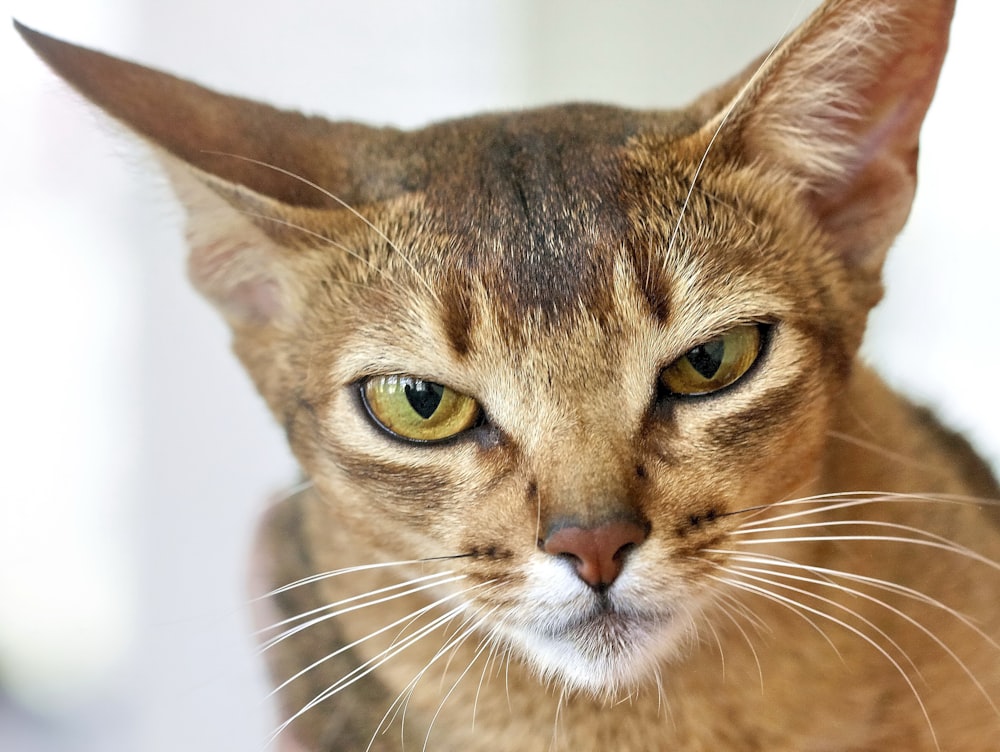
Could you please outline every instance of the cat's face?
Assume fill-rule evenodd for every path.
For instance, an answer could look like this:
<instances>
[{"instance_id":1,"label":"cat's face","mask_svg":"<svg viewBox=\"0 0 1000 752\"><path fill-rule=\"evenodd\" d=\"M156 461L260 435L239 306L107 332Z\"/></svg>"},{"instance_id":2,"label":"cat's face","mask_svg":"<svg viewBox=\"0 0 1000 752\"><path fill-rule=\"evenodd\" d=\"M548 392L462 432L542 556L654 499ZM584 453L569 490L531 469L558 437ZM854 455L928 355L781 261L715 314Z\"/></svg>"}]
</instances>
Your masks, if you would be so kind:
<instances>
[{"instance_id":1,"label":"cat's face","mask_svg":"<svg viewBox=\"0 0 1000 752\"><path fill-rule=\"evenodd\" d=\"M25 32L33 45L89 96L157 144L190 218L191 277L233 325L235 349L287 434L292 448L337 524L336 546L348 539L355 563L450 558L464 598L492 632L543 674L599 694L629 687L678 650L694 619L714 598L713 568L741 514L808 491L817 476L835 400L851 369L868 310L880 295L879 270L886 249L905 220L913 193L917 136L945 47L950 6L926 3L902 12L893 2L831 2L762 64L679 113L637 113L598 107L565 107L456 121L409 134L313 120L206 92L198 87ZM159 91L189 118L162 118L148 108L149 91ZM309 545L327 546L321 529Z\"/></svg>"},{"instance_id":2,"label":"cat's face","mask_svg":"<svg viewBox=\"0 0 1000 752\"><path fill-rule=\"evenodd\" d=\"M490 624L543 672L585 689L613 692L641 677L680 645L693 616L712 595L712 552L739 521L726 514L804 494L815 480L831 402L846 375L863 322L843 268L802 205L775 201L776 185L765 169L712 166L688 200L684 179L700 154L678 135L605 137L573 131L574 149L564 149L567 132L542 130L560 111L531 126L522 115L453 124L459 142L474 134L485 145L477 163L428 183L421 192L368 207L363 222L346 210L336 213L337 230L314 223L311 232L336 236L340 248L304 234L298 255L301 304L268 339L238 338L237 347L281 420L307 473L373 562L459 556L450 567L460 574L472 605L491 613ZM547 542L567 527L598 531L623 520L639 536L605 552L621 571L591 583L578 573L581 557L547 550ZM518 160L545 140L545 171L519 171ZM486 171L505 176L492 181L493 202L471 199ZM450 195L470 197L466 211L456 214ZM619 113L573 109L577 120ZM447 388L435 396L417 379Z\"/></svg>"}]
</instances>

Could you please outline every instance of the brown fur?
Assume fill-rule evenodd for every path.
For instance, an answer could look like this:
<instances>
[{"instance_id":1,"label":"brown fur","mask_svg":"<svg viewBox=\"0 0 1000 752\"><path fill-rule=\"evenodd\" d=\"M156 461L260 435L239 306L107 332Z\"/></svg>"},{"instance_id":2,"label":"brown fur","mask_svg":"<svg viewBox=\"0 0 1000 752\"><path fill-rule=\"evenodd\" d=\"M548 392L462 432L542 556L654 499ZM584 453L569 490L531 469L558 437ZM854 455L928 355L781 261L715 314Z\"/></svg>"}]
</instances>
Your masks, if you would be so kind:
<instances>
[{"instance_id":1,"label":"brown fur","mask_svg":"<svg viewBox=\"0 0 1000 752\"><path fill-rule=\"evenodd\" d=\"M455 749L784 750L993 750L1000 735L1000 625L996 483L966 443L891 391L855 360L868 312L881 296L880 264L909 211L915 184L917 139L946 47L952 4L946 0L831 0L769 56L684 110L667 114L576 104L446 122L410 133L305 118L234 98L20 28L31 45L80 91L154 144L190 216L191 278L232 324L235 350L286 433L311 485L274 508L262 526L259 556L271 587L359 565L424 560L321 579L274 595L275 621L426 575L450 571L456 579L317 623L271 649L273 675L278 683L321 661L281 691L285 716L297 716L278 742L311 750ZM480 402L486 420L440 445L416 445L386 435L366 416L357 387L365 376L406 374L444 384ZM759 360L733 386L699 398L664 395L658 373L694 347L749 321L767 331ZM553 529L596 529L611 519L643 531L612 586L591 591L542 543ZM330 687L463 601L470 606L317 707L295 714Z\"/></svg>"}]
</instances>

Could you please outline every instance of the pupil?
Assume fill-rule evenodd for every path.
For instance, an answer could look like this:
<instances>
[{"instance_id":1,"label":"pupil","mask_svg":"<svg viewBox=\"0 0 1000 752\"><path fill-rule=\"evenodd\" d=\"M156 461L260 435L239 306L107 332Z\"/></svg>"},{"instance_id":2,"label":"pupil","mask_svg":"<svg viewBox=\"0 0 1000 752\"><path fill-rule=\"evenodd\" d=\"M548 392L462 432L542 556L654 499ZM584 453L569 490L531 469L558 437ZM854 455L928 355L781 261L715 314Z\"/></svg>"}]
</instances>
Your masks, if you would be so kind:
<instances>
[{"instance_id":1,"label":"pupil","mask_svg":"<svg viewBox=\"0 0 1000 752\"><path fill-rule=\"evenodd\" d=\"M442 399L444 387L435 383L418 380L414 380L404 385L405 394L410 405L421 418L427 420L435 413Z\"/></svg>"},{"instance_id":2,"label":"pupil","mask_svg":"<svg viewBox=\"0 0 1000 752\"><path fill-rule=\"evenodd\" d=\"M687 358L692 367L702 376L706 379L710 379L716 375L722 365L725 348L724 340L720 338L695 348L688 353Z\"/></svg>"}]
</instances>

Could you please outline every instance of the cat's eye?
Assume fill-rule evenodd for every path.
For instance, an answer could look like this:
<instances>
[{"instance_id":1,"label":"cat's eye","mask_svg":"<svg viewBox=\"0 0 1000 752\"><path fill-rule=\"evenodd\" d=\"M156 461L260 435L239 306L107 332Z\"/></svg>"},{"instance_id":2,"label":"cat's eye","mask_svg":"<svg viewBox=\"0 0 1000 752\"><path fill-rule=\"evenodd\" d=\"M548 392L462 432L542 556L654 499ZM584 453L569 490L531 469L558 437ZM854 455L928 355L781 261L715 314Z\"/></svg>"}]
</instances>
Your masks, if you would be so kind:
<instances>
[{"instance_id":1,"label":"cat's eye","mask_svg":"<svg viewBox=\"0 0 1000 752\"><path fill-rule=\"evenodd\" d=\"M690 396L703 395L718 391L736 382L751 368L761 351L762 341L761 326L754 324L735 326L723 334L690 350L661 373L662 386L672 394Z\"/></svg>"},{"instance_id":2,"label":"cat's eye","mask_svg":"<svg viewBox=\"0 0 1000 752\"><path fill-rule=\"evenodd\" d=\"M401 375L387 375L368 378L362 382L361 389L362 401L371 418L381 427L395 436L416 442L433 442L448 439L476 425L481 417L481 408L475 400L437 383Z\"/></svg>"}]
</instances>

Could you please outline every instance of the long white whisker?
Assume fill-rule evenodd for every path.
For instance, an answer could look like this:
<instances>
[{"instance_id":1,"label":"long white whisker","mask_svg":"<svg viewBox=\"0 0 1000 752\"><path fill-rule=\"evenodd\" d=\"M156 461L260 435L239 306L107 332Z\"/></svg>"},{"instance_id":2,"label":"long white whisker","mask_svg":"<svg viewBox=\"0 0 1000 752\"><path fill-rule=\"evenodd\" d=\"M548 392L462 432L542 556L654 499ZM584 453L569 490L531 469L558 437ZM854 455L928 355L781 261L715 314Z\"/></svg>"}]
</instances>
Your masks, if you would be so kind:
<instances>
[{"instance_id":1,"label":"long white whisker","mask_svg":"<svg viewBox=\"0 0 1000 752\"><path fill-rule=\"evenodd\" d=\"M356 259L375 271L382 271L376 265L353 249L321 233L299 224L263 213L247 210L240 210L240 214L248 217L262 220L297 231L321 241L324 245L335 248Z\"/></svg>"},{"instance_id":2,"label":"long white whisker","mask_svg":"<svg viewBox=\"0 0 1000 752\"><path fill-rule=\"evenodd\" d=\"M369 748L384 727L392 724L399 713L403 711L403 719L401 723L401 734L404 730L402 726L405 721L405 710L410 698L418 683L426 673L439 659L456 645L456 636L448 639L445 643L425 665L398 694L386 711L376 728L369 744ZM464 619L459 628L459 634L467 634L464 626L477 617L478 610ZM473 587L477 588L495 584L496 580L488 580ZM495 588L490 587L487 593ZM466 609L469 604L465 604Z\"/></svg>"},{"instance_id":3,"label":"long white whisker","mask_svg":"<svg viewBox=\"0 0 1000 752\"><path fill-rule=\"evenodd\" d=\"M314 698L284 722L271 734L269 743L274 741L288 726L307 711L366 676L410 646L467 609L469 604L463 602L432 621L398 644L395 643L372 658L358 666ZM463 591L446 596L350 644L320 659L291 677L273 690L269 696L274 694L305 673L338 654L342 653L371 638L390 629L420 613L428 611L449 600L490 584L492 580L472 586Z\"/></svg>"},{"instance_id":4,"label":"long white whisker","mask_svg":"<svg viewBox=\"0 0 1000 752\"><path fill-rule=\"evenodd\" d=\"M343 646L317 660L287 679L276 687L269 693L268 697L272 696L311 670L337 656L407 621L411 621L414 615L419 616L435 608L445 602L461 595L456 593L441 598L391 623L386 625L351 643Z\"/></svg>"},{"instance_id":5,"label":"long white whisker","mask_svg":"<svg viewBox=\"0 0 1000 752\"><path fill-rule=\"evenodd\" d=\"M926 472L927 468L926 463L923 463L912 457L888 450L872 442L861 439L839 431L828 430L825 435L852 445L872 452L882 458L891 460L901 465Z\"/></svg>"},{"instance_id":6,"label":"long white whisker","mask_svg":"<svg viewBox=\"0 0 1000 752\"><path fill-rule=\"evenodd\" d=\"M438 575L428 575L410 581L389 586L338 601L312 610L279 622L267 630L300 620L305 617L320 613L321 615L299 624L276 635L263 642L259 649L260 654L283 641L311 627L347 613L377 605L401 598L439 586L464 579L467 575L459 575L443 578ZM358 603L358 601L388 592L392 594ZM410 587L415 583L425 581L432 578L432 582L415 587ZM399 592L391 593L401 588L410 588Z\"/></svg>"},{"instance_id":7,"label":"long white whisker","mask_svg":"<svg viewBox=\"0 0 1000 752\"><path fill-rule=\"evenodd\" d=\"M498 650L501 646L501 642L497 637L495 628L491 628L485 638L489 640L490 646L490 651L484 664L483 671L479 680L473 702L471 730L475 729L477 710L481 691L487 675L493 665L494 665Z\"/></svg>"},{"instance_id":8,"label":"long white whisker","mask_svg":"<svg viewBox=\"0 0 1000 752\"><path fill-rule=\"evenodd\" d=\"M839 609L854 617L881 637L903 657L916 674L920 677L920 671L906 651L888 633L873 622L856 611L834 600L805 589L797 587L765 577L760 574L750 574L751 571L762 572L759 568L740 566L731 566L726 569L732 573L738 573L742 578L752 580L800 594L817 600L821 602ZM778 577L779 573L774 573L764 570L762 574L773 574ZM844 592L851 592L850 588L844 587ZM828 584L821 580L819 584Z\"/></svg>"},{"instance_id":9,"label":"long white whisker","mask_svg":"<svg viewBox=\"0 0 1000 752\"><path fill-rule=\"evenodd\" d=\"M550 744L550 750L558 750L559 727L562 710L565 700L565 694L566 690L563 686L560 691L553 720L553 732Z\"/></svg>"},{"instance_id":10,"label":"long white whisker","mask_svg":"<svg viewBox=\"0 0 1000 752\"><path fill-rule=\"evenodd\" d=\"M228 157L240 160L266 168L287 176L304 184L316 190L345 209L368 227L394 251L421 282L436 302L440 303L440 299L435 291L417 270L413 263L383 231L351 205L325 188L310 180L291 171L261 160L236 154L206 149L205 153Z\"/></svg>"},{"instance_id":11,"label":"long white whisker","mask_svg":"<svg viewBox=\"0 0 1000 752\"><path fill-rule=\"evenodd\" d=\"M369 743L369 749L385 724L387 729L400 715L400 732L401 740L405 738L405 730L406 712L413 694L419 681L436 661L456 645L455 641L465 634L464 630L476 617L478 610L463 619L455 635L446 638L444 644L416 675L400 692L385 713L376 728Z\"/></svg>"},{"instance_id":12,"label":"long white whisker","mask_svg":"<svg viewBox=\"0 0 1000 752\"><path fill-rule=\"evenodd\" d=\"M384 651L355 668L332 685L318 694L304 706L285 721L280 724L270 736L269 743L274 741L291 723L316 706L368 675L389 660L468 608L467 603L461 603L433 620L395 647ZM321 659L286 681L282 687L326 660L394 626L394 624L385 627ZM424 608L430 609L446 599L441 600ZM278 687L271 694L282 688Z\"/></svg>"},{"instance_id":13,"label":"long white whisker","mask_svg":"<svg viewBox=\"0 0 1000 752\"><path fill-rule=\"evenodd\" d=\"M721 117L706 147L692 177L690 185L667 245L667 255L673 250L680 227L689 205L691 198L708 157L715 143L734 111L763 73L768 63L776 51L782 44L781 37L779 41L775 43L761 62L757 69L741 87ZM789 24L782 37L786 35L791 27Z\"/></svg>"},{"instance_id":14,"label":"long white whisker","mask_svg":"<svg viewBox=\"0 0 1000 752\"><path fill-rule=\"evenodd\" d=\"M771 516L761 519L754 519L741 523L740 529L748 529L756 526L767 525L788 520L834 511L840 509L869 505L874 503L894 501L891 496L866 492L852 492L846 493L828 494L781 501L754 509L761 512L788 507L794 507L808 505L808 509L799 509L779 515Z\"/></svg>"},{"instance_id":15,"label":"long white whisker","mask_svg":"<svg viewBox=\"0 0 1000 752\"><path fill-rule=\"evenodd\" d=\"M740 565L735 565L731 568L743 572L754 572L811 584L823 585L871 602L889 611L909 623L929 638L943 650L960 668L990 705L996 714L1000 715L1000 711L980 681L971 670L948 645L924 625L910 615L886 602L860 590L826 580L756 567Z\"/></svg>"},{"instance_id":16,"label":"long white whisker","mask_svg":"<svg viewBox=\"0 0 1000 752\"><path fill-rule=\"evenodd\" d=\"M294 589L327 579L360 572L386 568L418 565L441 561L446 561L462 557L448 556L377 563L353 566L311 575L277 588L252 599L251 603L273 597Z\"/></svg>"},{"instance_id":17,"label":"long white whisker","mask_svg":"<svg viewBox=\"0 0 1000 752\"><path fill-rule=\"evenodd\" d=\"M819 535L815 536L785 536L774 538L764 538L748 540L733 540L734 544L744 546L769 545L779 543L841 541L872 542L890 542L931 548L941 550L964 557L982 564L992 569L1000 571L1000 564L966 547L951 542L945 543L937 541L899 536L881 535ZM817 523L815 527L826 527L829 523ZM886 527L892 523L882 523ZM876 524L866 522L863 524ZM769 532L765 530L759 532Z\"/></svg>"},{"instance_id":18,"label":"long white whisker","mask_svg":"<svg viewBox=\"0 0 1000 752\"><path fill-rule=\"evenodd\" d=\"M712 577L733 587L756 593L770 599L784 601L798 609L803 609L838 625L859 637L882 655L894 668L909 688L915 699L924 718L935 748L940 751L937 735L924 702L912 680L899 663L887 650L870 637L846 622L822 611L768 590L752 583L730 578L720 578Z\"/></svg>"},{"instance_id":19,"label":"long white whisker","mask_svg":"<svg viewBox=\"0 0 1000 752\"><path fill-rule=\"evenodd\" d=\"M891 581L850 572L811 565L804 565L779 556L762 553L751 554L708 549L706 553L716 553L728 555L735 561L779 566L806 571L825 577L844 579L905 597L940 610L957 620L993 647L1000 653L1000 644L964 614L942 602L918 590Z\"/></svg>"},{"instance_id":20,"label":"long white whisker","mask_svg":"<svg viewBox=\"0 0 1000 752\"><path fill-rule=\"evenodd\" d=\"M482 641L469 663L452 685L439 704L436 711L430 720L424 742L423 751L426 752L430 737L435 723L446 703L462 680L468 673L490 642L487 635ZM497 609L493 608L485 614L467 629L461 638L453 642L449 648L453 655L471 634L482 626Z\"/></svg>"},{"instance_id":21,"label":"long white whisker","mask_svg":"<svg viewBox=\"0 0 1000 752\"><path fill-rule=\"evenodd\" d=\"M924 540L933 540L955 548L957 552L970 550L945 537L914 526L880 520L856 519L858 520L837 520L802 523L791 525L779 525L756 527L751 530L738 529L731 532L732 536L749 534L782 532L791 530L822 529L841 527L871 527L895 530L912 533Z\"/></svg>"},{"instance_id":22,"label":"long white whisker","mask_svg":"<svg viewBox=\"0 0 1000 752\"><path fill-rule=\"evenodd\" d=\"M725 601L727 606L735 610L749 622L759 634L766 632L770 632L771 628L764 621L754 610L731 594L719 590L714 596Z\"/></svg>"},{"instance_id":23,"label":"long white whisker","mask_svg":"<svg viewBox=\"0 0 1000 752\"><path fill-rule=\"evenodd\" d=\"M886 503L896 504L907 503L949 504L973 506L995 505L1000 504L999 500L952 494L933 495L893 493L867 491L839 492L786 500L742 510L736 509L728 515L752 512L763 512L785 507L808 506L809 508L762 519L751 520L741 523L740 528L771 524L800 517L825 513L840 509Z\"/></svg>"},{"instance_id":24,"label":"long white whisker","mask_svg":"<svg viewBox=\"0 0 1000 752\"><path fill-rule=\"evenodd\" d=\"M748 590L779 605L790 611L796 616L804 621L823 638L840 660L844 660L843 656L837 646L825 631L821 628L819 624L800 610L794 602L786 599L780 599L764 589ZM709 578L724 584L733 584L731 580L722 578L712 575L708 575ZM717 565L723 572L730 573L728 567Z\"/></svg>"},{"instance_id":25,"label":"long white whisker","mask_svg":"<svg viewBox=\"0 0 1000 752\"><path fill-rule=\"evenodd\" d=\"M762 667L756 650L747 632L730 611L731 606L727 607L716 601L715 606L733 625L742 636L750 651L758 671L761 691L764 692L764 680ZM709 620L709 625L718 645L722 666L722 674L724 679L726 674L726 668L724 652L722 644L717 632Z\"/></svg>"},{"instance_id":26,"label":"long white whisker","mask_svg":"<svg viewBox=\"0 0 1000 752\"><path fill-rule=\"evenodd\" d=\"M711 619L700 620L709 630L712 635L720 656L721 674L724 681L726 677L726 665L725 652L719 635ZM716 604L717 609L727 617L735 626L735 620L726 607L720 604ZM744 639L747 639L747 635L743 632ZM742 631L741 627L737 626L738 629Z\"/></svg>"}]
</instances>

